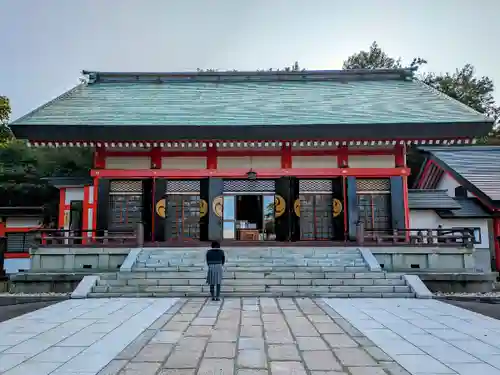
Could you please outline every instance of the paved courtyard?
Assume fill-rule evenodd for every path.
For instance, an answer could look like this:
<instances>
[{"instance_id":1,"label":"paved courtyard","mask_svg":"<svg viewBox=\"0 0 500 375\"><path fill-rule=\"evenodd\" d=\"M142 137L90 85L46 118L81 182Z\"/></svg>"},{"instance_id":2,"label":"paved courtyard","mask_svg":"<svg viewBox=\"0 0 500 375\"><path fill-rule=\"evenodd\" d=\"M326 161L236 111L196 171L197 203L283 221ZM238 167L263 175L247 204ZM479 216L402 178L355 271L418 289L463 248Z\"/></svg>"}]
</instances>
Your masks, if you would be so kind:
<instances>
[{"instance_id":1,"label":"paved courtyard","mask_svg":"<svg viewBox=\"0 0 500 375\"><path fill-rule=\"evenodd\" d=\"M237 298L214 302L203 299L106 299L70 300L0 323L0 374L57 375L193 375L197 374L252 375L423 375L440 374L481 375L500 374L500 322L457 307L433 300L367 299L309 299Z\"/></svg>"}]
</instances>

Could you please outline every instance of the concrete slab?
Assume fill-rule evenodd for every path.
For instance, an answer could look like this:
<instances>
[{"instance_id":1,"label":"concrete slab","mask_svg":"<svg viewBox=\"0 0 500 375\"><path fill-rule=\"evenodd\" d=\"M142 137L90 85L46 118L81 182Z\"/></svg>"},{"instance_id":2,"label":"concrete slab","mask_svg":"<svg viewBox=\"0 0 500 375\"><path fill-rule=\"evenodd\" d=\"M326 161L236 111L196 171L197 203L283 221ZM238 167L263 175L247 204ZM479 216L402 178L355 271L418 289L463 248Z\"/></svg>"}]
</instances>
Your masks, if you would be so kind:
<instances>
[{"instance_id":1,"label":"concrete slab","mask_svg":"<svg viewBox=\"0 0 500 375\"><path fill-rule=\"evenodd\" d=\"M332 313L345 319L412 375L436 374L483 375L500 375L500 321L448 304L435 300L414 300L408 299L394 300L372 299L357 300L335 299L324 299L325 303L331 307Z\"/></svg>"},{"instance_id":2,"label":"concrete slab","mask_svg":"<svg viewBox=\"0 0 500 375\"><path fill-rule=\"evenodd\" d=\"M2 345L0 356L0 372L7 375L18 374L34 374L38 375L51 374L76 374L95 375L116 357L120 352L174 305L178 299L120 299L86 300L68 300L0 323L0 334Z\"/></svg>"}]
</instances>

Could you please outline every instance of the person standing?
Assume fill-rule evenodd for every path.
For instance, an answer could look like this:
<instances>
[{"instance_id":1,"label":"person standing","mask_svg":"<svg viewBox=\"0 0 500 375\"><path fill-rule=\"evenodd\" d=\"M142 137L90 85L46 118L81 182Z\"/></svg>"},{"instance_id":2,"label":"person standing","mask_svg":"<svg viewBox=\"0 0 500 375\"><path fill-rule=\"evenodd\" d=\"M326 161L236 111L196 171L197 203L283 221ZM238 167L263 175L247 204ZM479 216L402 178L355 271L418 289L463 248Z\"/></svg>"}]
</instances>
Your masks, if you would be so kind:
<instances>
[{"instance_id":1,"label":"person standing","mask_svg":"<svg viewBox=\"0 0 500 375\"><path fill-rule=\"evenodd\" d=\"M225 263L225 256L224 251L220 249L220 245L218 241L213 241L211 245L211 249L208 250L206 254L206 262L208 266L208 270L207 275L206 282L210 287L210 293L213 301L220 301L220 293L221 285L223 274L223 266Z\"/></svg>"}]
</instances>

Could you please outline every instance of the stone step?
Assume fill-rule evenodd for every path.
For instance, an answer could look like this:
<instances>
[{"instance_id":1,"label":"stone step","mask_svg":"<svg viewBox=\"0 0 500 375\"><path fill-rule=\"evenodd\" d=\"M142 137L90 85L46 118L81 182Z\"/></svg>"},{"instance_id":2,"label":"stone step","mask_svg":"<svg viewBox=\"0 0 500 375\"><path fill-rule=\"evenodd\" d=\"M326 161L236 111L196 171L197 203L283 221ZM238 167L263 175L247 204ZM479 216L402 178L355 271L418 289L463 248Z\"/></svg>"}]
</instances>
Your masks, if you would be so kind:
<instances>
[{"instance_id":1,"label":"stone step","mask_svg":"<svg viewBox=\"0 0 500 375\"><path fill-rule=\"evenodd\" d=\"M405 293L411 293L410 287L406 286L342 286L344 285L337 286L287 285L242 285L238 286L222 285L222 293L231 292L251 292L255 293L272 292L293 294L300 293L307 293L313 295L321 295L325 293L353 293L360 294L365 293L376 294ZM209 293L209 285L164 285L148 286L140 285L138 286L94 286L91 292L98 293L125 294L130 293L168 293L172 292L181 293Z\"/></svg>"},{"instance_id":2,"label":"stone step","mask_svg":"<svg viewBox=\"0 0 500 375\"><path fill-rule=\"evenodd\" d=\"M223 298L227 297L231 298L244 297L312 297L335 298L416 298L414 293L388 293L383 294L377 293L321 293L317 295L304 292L294 292L289 294L281 292L239 292L226 292L221 297ZM203 292L191 292L187 293L179 292L172 292L164 293L160 292L150 293L101 293L93 292L88 295L89 298L114 298L118 297L125 298L144 298L159 297L157 298L167 297L171 298L176 297L208 297L210 294Z\"/></svg>"},{"instance_id":3,"label":"stone step","mask_svg":"<svg viewBox=\"0 0 500 375\"><path fill-rule=\"evenodd\" d=\"M309 285L316 286L406 286L405 281L401 279L224 279L223 284L229 286L275 285L296 286L307 286ZM105 280L99 280L97 284L99 286L154 286L160 285L169 286L188 286L197 285L201 286L206 285L205 278L197 278L193 279L127 279Z\"/></svg>"},{"instance_id":4,"label":"stone step","mask_svg":"<svg viewBox=\"0 0 500 375\"><path fill-rule=\"evenodd\" d=\"M244 266L237 265L239 266L224 266L225 272L295 272L299 271L306 272L347 272L346 267L324 266L307 266L285 265L259 266L250 266L242 265ZM207 267L206 265L189 266L174 266L150 268L146 267L137 267L135 266L132 268L134 272L150 272L154 271L163 272L187 272L206 271ZM355 267L363 272L369 272L367 267Z\"/></svg>"},{"instance_id":5,"label":"stone step","mask_svg":"<svg viewBox=\"0 0 500 375\"><path fill-rule=\"evenodd\" d=\"M306 269L302 272L309 272L352 273L359 273L370 272L366 267L352 267L348 266L346 267L331 267L330 269L320 270L312 271L314 270L309 271L304 267L285 268L270 267L266 268L252 269L249 267L234 267L227 269L225 269L225 273L230 272L236 272L240 273L249 272L256 273L285 272L295 272L299 269ZM206 267L196 266L191 266L198 268L198 270L188 271L182 271L180 270L172 271L172 267L143 268L133 268L132 270L135 272L153 272L157 273L161 272L196 272L199 270L206 270Z\"/></svg>"},{"instance_id":6,"label":"stone step","mask_svg":"<svg viewBox=\"0 0 500 375\"><path fill-rule=\"evenodd\" d=\"M279 271L269 272L250 272L240 271L230 272L226 271L224 274L224 279L396 279L401 278L401 274L378 272L309 272L305 271L293 272L283 272ZM152 279L185 279L206 278L206 271L197 271L189 272L171 271L159 272L157 271L143 272L130 271L132 272L121 272L102 275L100 279L143 279L147 278Z\"/></svg>"}]
</instances>

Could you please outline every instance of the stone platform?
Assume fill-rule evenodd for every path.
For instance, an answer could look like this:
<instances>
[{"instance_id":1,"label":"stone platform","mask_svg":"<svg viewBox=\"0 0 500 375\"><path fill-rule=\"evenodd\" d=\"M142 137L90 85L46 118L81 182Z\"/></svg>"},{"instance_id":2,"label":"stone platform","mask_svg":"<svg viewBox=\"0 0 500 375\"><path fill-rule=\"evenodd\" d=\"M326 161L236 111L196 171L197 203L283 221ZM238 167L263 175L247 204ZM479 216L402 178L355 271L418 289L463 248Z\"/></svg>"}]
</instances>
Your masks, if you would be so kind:
<instances>
[{"instance_id":1,"label":"stone platform","mask_svg":"<svg viewBox=\"0 0 500 375\"><path fill-rule=\"evenodd\" d=\"M226 260L222 293L229 297L259 296L276 297L296 297L300 296L323 297L379 297L402 298L415 297L414 293L401 273L393 273L383 272L371 253L355 248L257 247L242 247L238 248L225 248ZM102 274L93 286L89 297L194 297L206 296L210 291L205 282L206 275L205 250L198 248L171 248L169 249L146 249L131 253L124 262L119 272Z\"/></svg>"}]
</instances>

